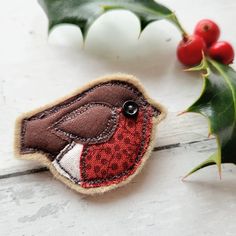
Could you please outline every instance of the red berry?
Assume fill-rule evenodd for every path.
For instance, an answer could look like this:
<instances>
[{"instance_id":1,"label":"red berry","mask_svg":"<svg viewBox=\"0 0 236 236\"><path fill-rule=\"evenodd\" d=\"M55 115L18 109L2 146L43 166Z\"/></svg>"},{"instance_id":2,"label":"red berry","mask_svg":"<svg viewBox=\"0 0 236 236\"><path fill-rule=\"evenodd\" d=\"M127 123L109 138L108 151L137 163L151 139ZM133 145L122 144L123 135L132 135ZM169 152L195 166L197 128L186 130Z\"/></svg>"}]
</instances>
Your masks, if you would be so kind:
<instances>
[{"instance_id":1,"label":"red berry","mask_svg":"<svg viewBox=\"0 0 236 236\"><path fill-rule=\"evenodd\" d=\"M191 35L193 36L189 36L185 37L182 41L181 40L177 48L177 56L180 62L185 65L188 66L192 66L200 63L203 57L202 52L205 52L206 50L206 46L204 40L200 37L196 35Z\"/></svg>"},{"instance_id":2,"label":"red berry","mask_svg":"<svg viewBox=\"0 0 236 236\"><path fill-rule=\"evenodd\" d=\"M228 42L222 41L221 42L217 42L211 46L208 50L208 55L213 59L227 65L232 63L234 59L234 50L232 46Z\"/></svg>"},{"instance_id":3,"label":"red berry","mask_svg":"<svg viewBox=\"0 0 236 236\"><path fill-rule=\"evenodd\" d=\"M214 22L208 19L204 19L199 22L198 23L195 28L194 34L199 36L203 38L208 48L210 46L218 40L220 35L220 30L217 24Z\"/></svg>"}]
</instances>

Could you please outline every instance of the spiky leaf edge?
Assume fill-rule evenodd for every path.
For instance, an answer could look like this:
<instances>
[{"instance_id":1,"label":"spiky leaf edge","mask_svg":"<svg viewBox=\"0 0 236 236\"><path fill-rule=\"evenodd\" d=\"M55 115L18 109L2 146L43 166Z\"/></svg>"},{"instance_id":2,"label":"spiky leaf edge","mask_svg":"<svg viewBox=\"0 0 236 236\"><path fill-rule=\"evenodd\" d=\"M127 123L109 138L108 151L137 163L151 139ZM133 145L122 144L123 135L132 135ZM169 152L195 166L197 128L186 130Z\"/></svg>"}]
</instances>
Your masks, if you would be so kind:
<instances>
[{"instance_id":1,"label":"spiky leaf edge","mask_svg":"<svg viewBox=\"0 0 236 236\"><path fill-rule=\"evenodd\" d=\"M218 135L212 132L211 123L210 119L204 114L199 110L193 109L194 106L202 96L204 93L209 74L211 73L208 63L210 63L216 67L214 68L217 68L216 64L217 64L214 60L205 57L204 53L202 62L198 65L192 68L191 68L184 70L188 72L195 71L199 71L203 72L201 73L203 80L203 85L201 93L197 100L183 113L195 113L199 114L203 116L207 119L208 123L209 131L209 136L211 135L215 136L217 145L217 151L213 154L207 159L198 165L189 172L181 179L185 179L194 173L201 169L211 165L217 165L219 177L222 178L222 167L221 169L222 161L221 150L221 146ZM219 74L221 72L219 68L218 70ZM230 69L232 69L233 70L234 69L230 67Z\"/></svg>"},{"instance_id":2,"label":"spiky leaf edge","mask_svg":"<svg viewBox=\"0 0 236 236\"><path fill-rule=\"evenodd\" d=\"M72 18L65 19L57 22L53 22L50 18L48 10L45 1L47 0L38 0L39 5L42 7L45 12L47 16L49 21L48 28L48 36L52 31L53 29L61 24L65 24L66 23L75 25L80 28L82 35L84 43L85 43L88 32L90 28L96 20L104 14L109 11L120 10L126 10L131 12L138 18L140 25L140 30L139 37L147 26L151 23L155 22L156 21L165 19L169 21L175 25L182 34L183 35L187 35L186 31L184 29L180 23L175 13L165 6L156 2L151 0L153 4L162 8L169 12L169 14L165 15L163 14L161 18L160 16L160 12L156 12L158 13L160 18L159 19L151 20L147 22L144 21L140 16L130 9L123 6L116 6L102 5L100 6L103 11L102 13L98 15L95 19L88 23L88 22L79 21Z\"/></svg>"}]
</instances>

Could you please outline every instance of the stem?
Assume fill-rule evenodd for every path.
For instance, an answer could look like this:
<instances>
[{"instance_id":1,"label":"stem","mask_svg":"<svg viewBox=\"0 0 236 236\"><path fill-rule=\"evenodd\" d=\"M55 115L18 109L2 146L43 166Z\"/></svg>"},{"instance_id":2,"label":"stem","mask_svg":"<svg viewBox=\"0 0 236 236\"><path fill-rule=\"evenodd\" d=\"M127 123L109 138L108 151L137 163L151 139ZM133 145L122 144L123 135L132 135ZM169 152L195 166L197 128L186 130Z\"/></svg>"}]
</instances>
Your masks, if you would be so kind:
<instances>
[{"instance_id":1,"label":"stem","mask_svg":"<svg viewBox=\"0 0 236 236\"><path fill-rule=\"evenodd\" d=\"M176 26L177 26L177 27L182 34L182 36L183 38L188 36L188 34L179 21L176 15L173 13L169 18L170 21Z\"/></svg>"}]
</instances>

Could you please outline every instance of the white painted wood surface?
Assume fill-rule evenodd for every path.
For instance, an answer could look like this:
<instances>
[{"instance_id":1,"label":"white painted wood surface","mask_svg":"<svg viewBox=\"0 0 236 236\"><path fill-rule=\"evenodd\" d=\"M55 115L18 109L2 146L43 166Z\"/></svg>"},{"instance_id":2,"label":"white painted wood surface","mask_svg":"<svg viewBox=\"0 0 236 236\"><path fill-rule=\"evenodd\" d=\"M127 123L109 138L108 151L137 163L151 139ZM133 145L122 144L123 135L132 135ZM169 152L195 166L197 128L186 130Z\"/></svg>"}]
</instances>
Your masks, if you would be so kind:
<instances>
[{"instance_id":1,"label":"white painted wood surface","mask_svg":"<svg viewBox=\"0 0 236 236\"><path fill-rule=\"evenodd\" d=\"M151 24L138 40L139 27L138 20L130 12L120 11L108 13L99 19L90 30L85 47L82 49L81 33L76 27L70 26L56 28L47 41L47 19L35 0L22 1L10 0L2 2L0 10L1 21L0 54L0 189L0 235L133 235L183 236L216 235L236 235L236 171L233 165L225 165L223 169L223 180L219 181L215 166L205 169L191 177L187 182L182 182L181 177L194 166L214 152L216 147L214 139L207 140L207 123L203 117L193 114L176 117L177 112L182 111L198 97L201 90L201 80L195 75L183 72L175 57L175 47L181 36L171 24L164 21ZM101 196L91 197L76 194L54 179L48 171L30 174L30 172L42 171L40 163L20 161L14 158L12 149L15 118L21 113L38 107L70 92L80 86L99 76L117 72L130 73L138 77L152 96L168 108L170 116L159 126L156 150L140 175L127 186ZM197 21L202 18L210 18L216 20L222 28L222 37L235 45L236 28L231 25L235 16L236 2L232 0L219 1L207 0L190 1L186 0L177 1L163 0L163 2L176 11L188 30L191 31Z\"/></svg>"}]
</instances>

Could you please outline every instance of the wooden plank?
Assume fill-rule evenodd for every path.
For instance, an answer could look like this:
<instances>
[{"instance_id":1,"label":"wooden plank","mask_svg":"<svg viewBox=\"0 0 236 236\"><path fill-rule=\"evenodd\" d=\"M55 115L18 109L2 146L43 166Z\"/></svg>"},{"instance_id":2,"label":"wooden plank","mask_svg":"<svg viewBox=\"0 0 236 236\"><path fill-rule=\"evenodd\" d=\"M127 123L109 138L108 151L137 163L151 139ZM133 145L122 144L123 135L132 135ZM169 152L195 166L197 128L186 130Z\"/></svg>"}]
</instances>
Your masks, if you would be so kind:
<instances>
[{"instance_id":1,"label":"wooden plank","mask_svg":"<svg viewBox=\"0 0 236 236\"><path fill-rule=\"evenodd\" d=\"M182 183L180 179L188 171L215 151L215 140L207 140L207 123L201 116L191 115L176 117L177 113L183 110L197 98L201 90L201 82L196 74L188 74L182 71L182 67L176 62L175 49L180 36L172 25L164 21L151 24L138 41L139 23L133 14L124 11L109 13L100 18L90 30L84 50L80 31L75 27L62 27L53 32L48 43L46 34L47 20L36 1L28 0L22 1L12 0L1 3L0 14L3 19L0 23L2 31L0 49L1 54L0 59L0 173L0 189L0 235L95 235L153 235L164 236L168 235L195 236L204 235L208 236L235 235L236 228L235 224L236 208L235 167L230 165L223 166L223 181L218 180L215 167L209 167L191 177L188 182ZM139 78L152 97L164 104L169 109L169 118L159 126L156 150L140 175L125 187L101 196L91 197L76 194L54 179L49 172L34 173L45 170L37 163L14 160L12 148L15 118L22 112L28 111L58 98L99 76L118 72L132 73ZM163 0L161 1L174 9L190 33L198 19L207 17L216 20L224 31L224 38L233 42L235 38L236 28L231 24L235 14L236 2L231 0L219 1L181 1Z\"/></svg>"},{"instance_id":2,"label":"wooden plank","mask_svg":"<svg viewBox=\"0 0 236 236\"><path fill-rule=\"evenodd\" d=\"M199 141L207 140L207 124L206 120L202 117L198 115L194 114L190 114L181 116L176 116L176 113L169 113L167 119L161 123L158 129L158 134L155 147L159 147L177 145ZM14 158L13 149L13 133L10 133L9 130L12 126L12 119L13 115L8 118L9 126L2 127L2 131L5 135L5 139L3 141L3 145L0 151L0 156L3 158L0 158L0 176L5 176L15 172L23 172L28 171L34 169L41 168L40 164L34 161L28 161L18 160ZM3 124L7 122L5 120Z\"/></svg>"},{"instance_id":3,"label":"wooden plank","mask_svg":"<svg viewBox=\"0 0 236 236\"><path fill-rule=\"evenodd\" d=\"M236 190L236 169L229 165L223 167L223 180L219 180L215 167L209 167L194 175L186 182L181 182L181 178L192 166L197 164L213 151L212 141L207 141L171 149L155 152L142 172L127 186L103 195L93 197L80 195L70 190L54 179L49 172L0 180L0 204L1 208L0 223L0 229L1 235L84 235L106 235L157 235L161 236L172 235L194 236L205 235L235 235L236 204L235 200Z\"/></svg>"},{"instance_id":4,"label":"wooden plank","mask_svg":"<svg viewBox=\"0 0 236 236\"><path fill-rule=\"evenodd\" d=\"M185 109L198 95L201 89L201 80L195 79L192 75L182 72L180 66L176 66L176 62L173 49L176 39L170 42L166 40L172 35L176 35L175 29L166 22L155 26L162 32L166 31L165 27L170 27L170 31L162 34L150 32L146 32L142 39L137 40L138 24L137 20L131 13L117 13L122 22L130 22L129 27L116 21L112 14L97 21L96 30L90 32L92 38L99 38L96 45L92 39L88 39L86 50L76 47L74 42L81 43L78 29L68 37L68 28L59 28L51 37L51 45L47 44L45 35L46 20L36 2L27 1L29 5L24 9L25 13L19 15L19 22L26 33L20 36L13 46L8 46L8 53L4 54L4 60L0 60L1 69L0 75L0 131L1 135L0 162L0 169L1 175L7 175L12 173L32 170L41 166L34 162L15 160L13 154L13 143L14 123L17 116L22 112L29 111L63 96L99 76L120 71L133 74L139 77L151 96L165 105L169 111L169 117L159 126L159 132L156 146L166 146L179 143L196 141L206 139L207 133L207 123L202 117L194 115L176 117L177 113ZM13 37L11 29L16 23L14 15L14 9L7 5L7 9L0 9L1 15L9 16L4 24L9 24L8 37L3 39L6 43L0 45L0 49L5 52L8 38ZM105 31L101 38L100 32L104 30L104 24L109 26L109 22L116 25L118 31L123 30L128 33L124 38L120 38ZM104 40L109 37L113 37L109 39L120 48L107 48L107 44ZM156 47L157 39L160 45L164 44L168 51L164 51L162 47ZM108 58L103 57L105 50L109 50ZM168 60L169 64L162 64ZM38 22L32 24L28 22ZM58 42L61 46L56 46Z\"/></svg>"},{"instance_id":5,"label":"wooden plank","mask_svg":"<svg viewBox=\"0 0 236 236\"><path fill-rule=\"evenodd\" d=\"M139 23L133 14L123 11L106 14L97 21L89 33L85 49L81 49L82 41L81 34L77 27L65 26L57 29L52 33L48 44L46 31L47 21L43 12L35 1L25 0L23 8L18 1L13 0L14 4L5 3L0 10L0 14L5 20L0 22L0 26L5 32L1 39L0 49L1 53L0 62L0 132L1 136L0 159L0 175L7 175L12 173L26 171L40 167L36 162L27 162L15 160L13 154L13 143L14 123L16 118L20 113L31 110L54 100L69 93L93 79L106 74L121 72L133 74L139 78L152 97L164 104L170 112L168 119L160 125L157 146L166 146L178 143L205 140L207 133L207 124L202 118L195 116L175 117L178 112L185 109L198 95L201 89L202 81L195 76L182 71L182 67L176 64L175 52L176 42L180 39L175 28L167 22L157 23L145 31L138 41ZM23 9L19 13L19 7ZM17 33L17 41L15 36Z\"/></svg>"}]
</instances>

